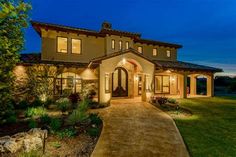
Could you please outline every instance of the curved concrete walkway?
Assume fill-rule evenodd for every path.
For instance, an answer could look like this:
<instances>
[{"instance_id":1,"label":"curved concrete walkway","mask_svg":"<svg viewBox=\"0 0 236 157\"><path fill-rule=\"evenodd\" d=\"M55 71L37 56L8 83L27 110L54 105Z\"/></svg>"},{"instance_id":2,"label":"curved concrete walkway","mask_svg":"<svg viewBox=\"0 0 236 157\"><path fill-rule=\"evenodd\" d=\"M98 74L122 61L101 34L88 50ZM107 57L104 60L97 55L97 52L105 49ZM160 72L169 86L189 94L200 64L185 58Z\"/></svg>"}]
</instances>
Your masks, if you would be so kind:
<instances>
[{"instance_id":1,"label":"curved concrete walkway","mask_svg":"<svg viewBox=\"0 0 236 157\"><path fill-rule=\"evenodd\" d=\"M148 103L142 102L136 99L124 99L120 100L113 100L110 107L100 110L99 113L102 117L104 123L102 132L97 144L91 156L94 157L153 157L151 156L160 157L187 157L189 156L181 136L172 119L165 113Z\"/></svg>"}]
</instances>

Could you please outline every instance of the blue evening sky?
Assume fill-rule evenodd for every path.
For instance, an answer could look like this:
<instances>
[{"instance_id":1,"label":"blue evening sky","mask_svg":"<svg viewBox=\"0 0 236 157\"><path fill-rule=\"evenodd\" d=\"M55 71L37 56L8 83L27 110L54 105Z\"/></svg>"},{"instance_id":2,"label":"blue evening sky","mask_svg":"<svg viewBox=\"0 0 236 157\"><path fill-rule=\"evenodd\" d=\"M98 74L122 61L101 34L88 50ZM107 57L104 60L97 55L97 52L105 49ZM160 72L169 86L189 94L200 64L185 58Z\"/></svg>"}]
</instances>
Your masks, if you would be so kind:
<instances>
[{"instance_id":1,"label":"blue evening sky","mask_svg":"<svg viewBox=\"0 0 236 157\"><path fill-rule=\"evenodd\" d=\"M232 74L236 75L236 0L121 0L117 1L107 0L31 0L33 9L30 14L32 20L78 27L99 30L103 21L108 21L112 23L114 29L117 29L134 32L140 32L143 38L151 39L182 44L183 48L178 50L178 60L185 61L217 67L223 68L225 72L224 74ZM30 26L26 31L26 45L24 53L41 52L41 44L39 35Z\"/></svg>"}]
</instances>

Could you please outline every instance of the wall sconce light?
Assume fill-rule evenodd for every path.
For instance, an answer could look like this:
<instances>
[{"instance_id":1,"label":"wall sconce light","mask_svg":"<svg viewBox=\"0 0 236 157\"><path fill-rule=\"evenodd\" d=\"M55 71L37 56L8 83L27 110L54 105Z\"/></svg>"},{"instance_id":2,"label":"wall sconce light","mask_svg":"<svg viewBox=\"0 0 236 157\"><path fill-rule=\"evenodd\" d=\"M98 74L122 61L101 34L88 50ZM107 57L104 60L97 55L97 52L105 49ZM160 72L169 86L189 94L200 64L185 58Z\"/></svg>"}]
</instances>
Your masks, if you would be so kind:
<instances>
[{"instance_id":1,"label":"wall sconce light","mask_svg":"<svg viewBox=\"0 0 236 157\"><path fill-rule=\"evenodd\" d=\"M124 57L122 60L123 65L124 64L126 63L126 59Z\"/></svg>"},{"instance_id":2,"label":"wall sconce light","mask_svg":"<svg viewBox=\"0 0 236 157\"><path fill-rule=\"evenodd\" d=\"M137 76L135 76L135 80L138 81L139 77Z\"/></svg>"}]
</instances>

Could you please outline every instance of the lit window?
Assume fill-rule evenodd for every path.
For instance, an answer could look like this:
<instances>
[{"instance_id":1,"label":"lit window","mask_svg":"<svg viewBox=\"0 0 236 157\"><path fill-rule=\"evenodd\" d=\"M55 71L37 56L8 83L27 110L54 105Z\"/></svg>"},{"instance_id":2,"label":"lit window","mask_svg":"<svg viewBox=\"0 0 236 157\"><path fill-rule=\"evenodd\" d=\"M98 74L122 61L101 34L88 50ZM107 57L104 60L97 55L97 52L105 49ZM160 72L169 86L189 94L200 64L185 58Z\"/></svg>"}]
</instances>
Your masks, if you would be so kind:
<instances>
[{"instance_id":1,"label":"lit window","mask_svg":"<svg viewBox=\"0 0 236 157\"><path fill-rule=\"evenodd\" d=\"M171 53L170 50L167 50L166 53L167 53L167 57L171 57Z\"/></svg>"},{"instance_id":2,"label":"lit window","mask_svg":"<svg viewBox=\"0 0 236 157\"><path fill-rule=\"evenodd\" d=\"M81 40L79 39L72 39L72 53L81 54Z\"/></svg>"},{"instance_id":3,"label":"lit window","mask_svg":"<svg viewBox=\"0 0 236 157\"><path fill-rule=\"evenodd\" d=\"M157 56L157 49L155 47L153 50L153 56Z\"/></svg>"},{"instance_id":4,"label":"lit window","mask_svg":"<svg viewBox=\"0 0 236 157\"><path fill-rule=\"evenodd\" d=\"M122 50L122 41L119 41L119 50Z\"/></svg>"},{"instance_id":5,"label":"lit window","mask_svg":"<svg viewBox=\"0 0 236 157\"><path fill-rule=\"evenodd\" d=\"M140 45L138 48L138 52L141 53L143 53L143 49Z\"/></svg>"},{"instance_id":6,"label":"lit window","mask_svg":"<svg viewBox=\"0 0 236 157\"><path fill-rule=\"evenodd\" d=\"M126 49L129 49L129 43L130 42L126 41Z\"/></svg>"},{"instance_id":7,"label":"lit window","mask_svg":"<svg viewBox=\"0 0 236 157\"><path fill-rule=\"evenodd\" d=\"M109 78L109 74L105 74L105 93L109 93L110 92L110 88L108 87L110 87L109 83L110 85Z\"/></svg>"},{"instance_id":8,"label":"lit window","mask_svg":"<svg viewBox=\"0 0 236 157\"><path fill-rule=\"evenodd\" d=\"M115 40L112 40L111 45L112 49L115 49Z\"/></svg>"},{"instance_id":9,"label":"lit window","mask_svg":"<svg viewBox=\"0 0 236 157\"><path fill-rule=\"evenodd\" d=\"M166 76L159 75L155 76L155 93L170 93L170 76Z\"/></svg>"},{"instance_id":10,"label":"lit window","mask_svg":"<svg viewBox=\"0 0 236 157\"><path fill-rule=\"evenodd\" d=\"M66 53L67 53L67 40L69 40L65 37L57 37L57 52Z\"/></svg>"}]
</instances>

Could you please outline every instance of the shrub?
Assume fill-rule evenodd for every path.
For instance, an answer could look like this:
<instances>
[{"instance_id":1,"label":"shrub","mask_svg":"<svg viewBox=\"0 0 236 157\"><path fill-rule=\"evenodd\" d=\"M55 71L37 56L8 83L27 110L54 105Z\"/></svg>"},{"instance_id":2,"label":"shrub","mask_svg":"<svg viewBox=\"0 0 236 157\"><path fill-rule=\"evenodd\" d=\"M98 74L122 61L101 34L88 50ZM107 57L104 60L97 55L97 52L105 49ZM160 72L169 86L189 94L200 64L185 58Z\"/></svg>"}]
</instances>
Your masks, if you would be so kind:
<instances>
[{"instance_id":1,"label":"shrub","mask_svg":"<svg viewBox=\"0 0 236 157\"><path fill-rule=\"evenodd\" d=\"M21 100L17 106L16 104L16 108L19 109L26 109L29 105L29 104L26 100L22 100L22 102Z\"/></svg>"},{"instance_id":2,"label":"shrub","mask_svg":"<svg viewBox=\"0 0 236 157\"><path fill-rule=\"evenodd\" d=\"M18 157L42 157L42 154L37 150L32 150L29 152L23 152L19 153Z\"/></svg>"},{"instance_id":3,"label":"shrub","mask_svg":"<svg viewBox=\"0 0 236 157\"><path fill-rule=\"evenodd\" d=\"M61 128L62 124L62 123L61 119L57 118L52 118L49 125L51 130L53 131L57 131Z\"/></svg>"},{"instance_id":4,"label":"shrub","mask_svg":"<svg viewBox=\"0 0 236 157\"><path fill-rule=\"evenodd\" d=\"M55 149L56 147L56 149L61 147L61 144L58 142L51 142L51 144Z\"/></svg>"},{"instance_id":5,"label":"shrub","mask_svg":"<svg viewBox=\"0 0 236 157\"><path fill-rule=\"evenodd\" d=\"M98 137L100 132L99 130L100 129L96 127L94 128L89 128L87 131L87 133L90 135L88 136L94 137Z\"/></svg>"},{"instance_id":6,"label":"shrub","mask_svg":"<svg viewBox=\"0 0 236 157\"><path fill-rule=\"evenodd\" d=\"M46 114L46 109L42 107L36 107L38 108L31 107L33 108L27 108L26 112L25 110L25 115L26 117L41 116L45 114Z\"/></svg>"},{"instance_id":7,"label":"shrub","mask_svg":"<svg viewBox=\"0 0 236 157\"><path fill-rule=\"evenodd\" d=\"M91 114L90 113L89 118L91 122L91 124L94 124L98 126L101 124L102 124L102 120L101 119L98 115L99 114Z\"/></svg>"},{"instance_id":8,"label":"shrub","mask_svg":"<svg viewBox=\"0 0 236 157\"><path fill-rule=\"evenodd\" d=\"M52 99L47 99L45 103L44 104L44 105L47 109L50 105L54 103L54 100Z\"/></svg>"},{"instance_id":9,"label":"shrub","mask_svg":"<svg viewBox=\"0 0 236 157\"><path fill-rule=\"evenodd\" d=\"M73 110L73 112L68 116L67 121L66 119L67 124L72 125L76 125L77 123L82 122L87 119L88 116L87 116L86 112L82 111L83 110L75 109L77 110Z\"/></svg>"},{"instance_id":10,"label":"shrub","mask_svg":"<svg viewBox=\"0 0 236 157\"><path fill-rule=\"evenodd\" d=\"M76 130L72 128L67 128L69 129L65 129L57 132L57 135L60 137L58 138L64 139L62 138L67 138L74 137L77 133L77 131Z\"/></svg>"},{"instance_id":11,"label":"shrub","mask_svg":"<svg viewBox=\"0 0 236 157\"><path fill-rule=\"evenodd\" d=\"M43 102L38 98L36 98L31 104L32 107L36 107L43 106Z\"/></svg>"},{"instance_id":12,"label":"shrub","mask_svg":"<svg viewBox=\"0 0 236 157\"><path fill-rule=\"evenodd\" d=\"M61 98L57 100L56 103L57 107L62 113L66 112L69 108L70 107L70 103L68 98Z\"/></svg>"},{"instance_id":13,"label":"shrub","mask_svg":"<svg viewBox=\"0 0 236 157\"><path fill-rule=\"evenodd\" d=\"M96 91L93 89L89 90L89 91L87 95L88 100L89 99L93 99L96 95Z\"/></svg>"},{"instance_id":14,"label":"shrub","mask_svg":"<svg viewBox=\"0 0 236 157\"><path fill-rule=\"evenodd\" d=\"M79 105L78 109L85 112L86 111L88 110L89 103L92 102L88 99L85 99L79 103Z\"/></svg>"},{"instance_id":15,"label":"shrub","mask_svg":"<svg viewBox=\"0 0 236 157\"><path fill-rule=\"evenodd\" d=\"M36 120L32 119L30 119L29 122L28 127L31 128L36 128L37 127L37 123Z\"/></svg>"},{"instance_id":16,"label":"shrub","mask_svg":"<svg viewBox=\"0 0 236 157\"><path fill-rule=\"evenodd\" d=\"M48 116L48 114L45 114L41 116L40 119L41 123L44 124L49 125L51 121L51 117Z\"/></svg>"},{"instance_id":17,"label":"shrub","mask_svg":"<svg viewBox=\"0 0 236 157\"><path fill-rule=\"evenodd\" d=\"M16 123L17 119L16 115L12 115L7 118L6 119L6 123L11 124Z\"/></svg>"},{"instance_id":18,"label":"shrub","mask_svg":"<svg viewBox=\"0 0 236 157\"><path fill-rule=\"evenodd\" d=\"M165 97L156 97L156 101L161 105L168 103L167 102L167 98Z\"/></svg>"},{"instance_id":19,"label":"shrub","mask_svg":"<svg viewBox=\"0 0 236 157\"><path fill-rule=\"evenodd\" d=\"M77 104L80 99L80 97L78 93L72 93L72 95L71 93L69 97L68 97L71 103L73 104Z\"/></svg>"},{"instance_id":20,"label":"shrub","mask_svg":"<svg viewBox=\"0 0 236 157\"><path fill-rule=\"evenodd\" d=\"M176 99L170 98L169 97L167 101L170 103L175 104L177 103Z\"/></svg>"}]
</instances>

